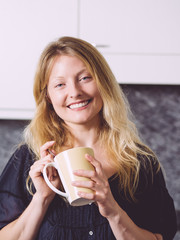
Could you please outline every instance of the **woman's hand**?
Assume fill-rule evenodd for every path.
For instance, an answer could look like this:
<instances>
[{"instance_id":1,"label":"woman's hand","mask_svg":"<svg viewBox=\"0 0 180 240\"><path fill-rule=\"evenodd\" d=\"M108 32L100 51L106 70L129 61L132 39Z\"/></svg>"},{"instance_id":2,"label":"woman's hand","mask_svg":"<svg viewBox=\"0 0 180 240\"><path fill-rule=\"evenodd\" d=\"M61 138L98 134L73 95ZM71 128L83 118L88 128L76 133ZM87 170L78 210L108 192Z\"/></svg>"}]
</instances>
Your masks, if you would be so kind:
<instances>
[{"instance_id":1,"label":"woman's hand","mask_svg":"<svg viewBox=\"0 0 180 240\"><path fill-rule=\"evenodd\" d=\"M73 186L79 187L83 187L88 188L94 190L94 193L88 193L78 192L79 196L96 201L100 211L101 215L107 218L108 220L114 235L117 239L121 239L128 240L132 239L145 240L143 239L153 240L157 239L161 240L162 236L159 234L154 234L146 230L139 228L130 218L120 207L115 200L112 195L108 181L108 179L106 176L101 164L93 157L86 155L86 159L95 167L95 171L78 170L74 171L74 175L81 176L90 178L90 181L78 181L72 182Z\"/></svg>"},{"instance_id":2,"label":"woman's hand","mask_svg":"<svg viewBox=\"0 0 180 240\"><path fill-rule=\"evenodd\" d=\"M93 157L87 154L86 155L86 159L94 166L95 170L95 171L78 170L74 171L74 175L90 178L90 181L74 181L72 184L73 186L80 187L88 188L94 190L94 193L90 193L78 192L79 196L84 198L96 201L100 211L101 215L107 218L110 218L116 215L117 215L117 211L119 211L119 206L112 195L108 180L104 171L103 170L102 165Z\"/></svg>"},{"instance_id":3,"label":"woman's hand","mask_svg":"<svg viewBox=\"0 0 180 240\"><path fill-rule=\"evenodd\" d=\"M36 195L37 195L44 200L47 200L52 201L53 197L54 199L55 194L48 186L45 181L42 174L43 173L43 169L46 164L51 162L53 161L53 157L48 151L48 149L52 147L55 142L53 141L48 141L50 142L46 142L40 149L40 156L41 156L40 160L36 161L31 167L29 174L31 178L36 189ZM60 185L60 181L57 172L55 168L49 167L47 170L47 175L50 181L54 186L58 188Z\"/></svg>"}]
</instances>

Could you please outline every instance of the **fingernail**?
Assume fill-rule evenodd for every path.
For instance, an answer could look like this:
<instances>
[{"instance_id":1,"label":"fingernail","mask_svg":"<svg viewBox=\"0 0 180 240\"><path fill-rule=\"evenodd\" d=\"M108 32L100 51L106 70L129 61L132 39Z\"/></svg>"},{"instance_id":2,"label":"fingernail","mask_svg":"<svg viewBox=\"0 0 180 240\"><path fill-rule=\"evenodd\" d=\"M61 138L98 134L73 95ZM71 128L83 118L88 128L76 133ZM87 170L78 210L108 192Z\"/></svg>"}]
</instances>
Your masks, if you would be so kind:
<instances>
[{"instance_id":1,"label":"fingernail","mask_svg":"<svg viewBox=\"0 0 180 240\"><path fill-rule=\"evenodd\" d=\"M85 196L84 195L84 193L82 192L78 192L78 195L81 197Z\"/></svg>"},{"instance_id":2,"label":"fingernail","mask_svg":"<svg viewBox=\"0 0 180 240\"><path fill-rule=\"evenodd\" d=\"M47 151L54 157L56 156L52 150L48 149Z\"/></svg>"},{"instance_id":3,"label":"fingernail","mask_svg":"<svg viewBox=\"0 0 180 240\"><path fill-rule=\"evenodd\" d=\"M92 160L92 156L88 154L84 155L87 156L85 157L89 159L87 160Z\"/></svg>"}]
</instances>

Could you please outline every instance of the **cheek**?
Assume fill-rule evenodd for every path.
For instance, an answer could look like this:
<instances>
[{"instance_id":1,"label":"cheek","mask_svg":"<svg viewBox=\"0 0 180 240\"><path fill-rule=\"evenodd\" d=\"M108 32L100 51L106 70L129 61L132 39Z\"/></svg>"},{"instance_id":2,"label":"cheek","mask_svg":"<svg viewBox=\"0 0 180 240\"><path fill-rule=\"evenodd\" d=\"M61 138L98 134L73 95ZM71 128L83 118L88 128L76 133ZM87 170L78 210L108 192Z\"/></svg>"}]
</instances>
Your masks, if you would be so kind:
<instances>
[{"instance_id":1,"label":"cheek","mask_svg":"<svg viewBox=\"0 0 180 240\"><path fill-rule=\"evenodd\" d=\"M63 99L59 97L54 99L53 100L53 104L57 106L63 106L64 101L63 100Z\"/></svg>"},{"instance_id":2,"label":"cheek","mask_svg":"<svg viewBox=\"0 0 180 240\"><path fill-rule=\"evenodd\" d=\"M52 98L51 101L52 106L56 114L57 114L61 119L64 111L64 108L61 103L61 101L56 98Z\"/></svg>"},{"instance_id":3,"label":"cheek","mask_svg":"<svg viewBox=\"0 0 180 240\"><path fill-rule=\"evenodd\" d=\"M50 96L51 102L53 106L56 105L58 101L57 98L53 97L55 96Z\"/></svg>"},{"instance_id":4,"label":"cheek","mask_svg":"<svg viewBox=\"0 0 180 240\"><path fill-rule=\"evenodd\" d=\"M48 90L48 95L53 105L61 101L62 95L63 94L58 94L60 93L54 90L50 90L52 89Z\"/></svg>"},{"instance_id":5,"label":"cheek","mask_svg":"<svg viewBox=\"0 0 180 240\"><path fill-rule=\"evenodd\" d=\"M51 103L55 111L57 112L59 108L63 106L64 101L62 97L59 95L58 96L54 95L52 96L50 96Z\"/></svg>"}]
</instances>

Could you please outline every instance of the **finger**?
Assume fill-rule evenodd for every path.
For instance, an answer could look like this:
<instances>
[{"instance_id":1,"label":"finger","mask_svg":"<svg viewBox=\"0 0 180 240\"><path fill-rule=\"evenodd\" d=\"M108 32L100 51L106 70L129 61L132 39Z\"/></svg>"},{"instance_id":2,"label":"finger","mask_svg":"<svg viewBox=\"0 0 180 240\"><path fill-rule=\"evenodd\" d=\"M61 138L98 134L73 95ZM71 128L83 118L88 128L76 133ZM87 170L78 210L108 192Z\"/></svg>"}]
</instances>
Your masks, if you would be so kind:
<instances>
[{"instance_id":1,"label":"finger","mask_svg":"<svg viewBox=\"0 0 180 240\"><path fill-rule=\"evenodd\" d=\"M31 166L35 166L43 164L44 166L48 163L53 162L53 157L49 154L42 159L35 161L33 165Z\"/></svg>"},{"instance_id":2,"label":"finger","mask_svg":"<svg viewBox=\"0 0 180 240\"><path fill-rule=\"evenodd\" d=\"M36 166L31 166L31 168L29 174L31 178L36 177L38 177L42 175L43 170L44 166L42 165L38 165Z\"/></svg>"},{"instance_id":3,"label":"finger","mask_svg":"<svg viewBox=\"0 0 180 240\"><path fill-rule=\"evenodd\" d=\"M53 177L57 177L58 173L57 175L57 170L53 167L48 167L47 170L47 175L50 181L51 181L55 178Z\"/></svg>"},{"instance_id":4,"label":"finger","mask_svg":"<svg viewBox=\"0 0 180 240\"><path fill-rule=\"evenodd\" d=\"M87 188L92 190L96 192L98 195L102 195L103 192L107 193L107 190L105 189L109 189L109 185L108 184L104 184L104 182L103 182L100 184L96 182L92 181L72 181L72 185L75 187L83 188Z\"/></svg>"},{"instance_id":5,"label":"finger","mask_svg":"<svg viewBox=\"0 0 180 240\"><path fill-rule=\"evenodd\" d=\"M33 169L37 169L40 165L42 168L43 169L44 168L46 164L51 163L53 160L53 158L50 154L48 155L44 158L34 162L34 163L31 167L30 169L32 170Z\"/></svg>"},{"instance_id":6,"label":"finger","mask_svg":"<svg viewBox=\"0 0 180 240\"><path fill-rule=\"evenodd\" d=\"M96 168L94 169L101 169L101 164L98 162L100 161L98 161L92 156L88 154L85 154L85 158Z\"/></svg>"},{"instance_id":7,"label":"finger","mask_svg":"<svg viewBox=\"0 0 180 240\"><path fill-rule=\"evenodd\" d=\"M55 177L57 176L57 171L55 167L51 166L50 165L47 169L47 175L50 180ZM48 163L55 161L54 160L53 156L50 154L49 154L43 159L44 161L42 163L44 166ZM44 163L45 160L47 163Z\"/></svg>"},{"instance_id":8,"label":"finger","mask_svg":"<svg viewBox=\"0 0 180 240\"><path fill-rule=\"evenodd\" d=\"M85 155L85 156L88 161L93 165L96 171L100 178L104 178L107 179L106 175L104 171L100 162L98 161L92 156L88 154Z\"/></svg>"},{"instance_id":9,"label":"finger","mask_svg":"<svg viewBox=\"0 0 180 240\"><path fill-rule=\"evenodd\" d=\"M49 141L47 142L43 145L41 146L40 150L40 154L41 158L45 157L48 153L47 150L53 146L55 142L56 141Z\"/></svg>"},{"instance_id":10,"label":"finger","mask_svg":"<svg viewBox=\"0 0 180 240\"><path fill-rule=\"evenodd\" d=\"M44 167L44 164L40 164L42 165L32 166L32 168L30 170L29 174L32 180L38 177L44 178L43 177L43 175L42 175ZM47 170L47 176L50 181L54 181L57 177L58 176L56 170L50 170L51 167L50 166Z\"/></svg>"},{"instance_id":11,"label":"finger","mask_svg":"<svg viewBox=\"0 0 180 240\"><path fill-rule=\"evenodd\" d=\"M90 170L92 171L80 169L79 170L75 170L74 169L73 174L80 177L85 177L90 179L94 182L96 182L96 184L101 186L103 183L103 178L96 173L96 171L94 171Z\"/></svg>"},{"instance_id":12,"label":"finger","mask_svg":"<svg viewBox=\"0 0 180 240\"><path fill-rule=\"evenodd\" d=\"M96 172L92 170L91 170L77 169L79 170L74 170L73 173L74 175L82 177L86 177L92 179L96 178Z\"/></svg>"},{"instance_id":13,"label":"finger","mask_svg":"<svg viewBox=\"0 0 180 240\"><path fill-rule=\"evenodd\" d=\"M78 194L80 197L87 199L96 201L96 196L95 192L93 193L87 193L79 191Z\"/></svg>"},{"instance_id":14,"label":"finger","mask_svg":"<svg viewBox=\"0 0 180 240\"><path fill-rule=\"evenodd\" d=\"M46 150L54 157L56 156L56 152L52 149L51 149Z\"/></svg>"},{"instance_id":15,"label":"finger","mask_svg":"<svg viewBox=\"0 0 180 240\"><path fill-rule=\"evenodd\" d=\"M43 172L43 170L46 164L50 162L49 161L45 161L41 164L37 164L32 166L30 171L29 173L31 177L31 178L36 177L42 176ZM56 169L53 167L48 167L46 170L47 176L50 181L53 181L55 177L56 178L58 175Z\"/></svg>"},{"instance_id":16,"label":"finger","mask_svg":"<svg viewBox=\"0 0 180 240\"><path fill-rule=\"evenodd\" d=\"M86 188L90 189L95 190L96 184L94 181L72 181L72 185L76 187Z\"/></svg>"}]
</instances>

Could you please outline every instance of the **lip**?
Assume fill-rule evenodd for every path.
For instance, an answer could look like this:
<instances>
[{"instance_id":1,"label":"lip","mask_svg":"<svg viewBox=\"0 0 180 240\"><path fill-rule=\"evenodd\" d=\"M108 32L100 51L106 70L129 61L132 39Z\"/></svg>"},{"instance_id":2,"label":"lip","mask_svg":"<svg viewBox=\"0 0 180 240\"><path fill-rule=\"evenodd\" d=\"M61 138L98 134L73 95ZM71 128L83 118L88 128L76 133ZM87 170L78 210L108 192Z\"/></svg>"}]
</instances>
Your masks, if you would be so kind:
<instances>
[{"instance_id":1,"label":"lip","mask_svg":"<svg viewBox=\"0 0 180 240\"><path fill-rule=\"evenodd\" d=\"M72 110L86 108L84 107L88 106L91 101L91 99L86 99L88 100L84 100L71 103L67 105L68 108ZM82 103L86 103L87 101L87 104L83 105L85 106L75 108L71 108L71 106L81 104Z\"/></svg>"}]
</instances>

